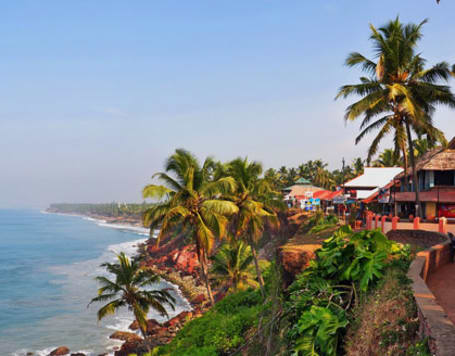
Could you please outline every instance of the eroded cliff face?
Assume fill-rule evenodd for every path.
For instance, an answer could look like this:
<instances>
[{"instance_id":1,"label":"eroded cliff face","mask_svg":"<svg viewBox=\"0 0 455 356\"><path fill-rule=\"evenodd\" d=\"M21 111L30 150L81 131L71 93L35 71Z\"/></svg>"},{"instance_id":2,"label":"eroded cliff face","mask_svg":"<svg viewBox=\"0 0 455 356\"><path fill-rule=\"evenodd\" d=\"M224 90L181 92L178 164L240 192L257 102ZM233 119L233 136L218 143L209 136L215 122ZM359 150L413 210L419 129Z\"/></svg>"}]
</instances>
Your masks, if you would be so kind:
<instances>
[{"instance_id":1,"label":"eroded cliff face","mask_svg":"<svg viewBox=\"0 0 455 356\"><path fill-rule=\"evenodd\" d=\"M308 266L310 261L316 257L315 251L321 247L321 244L297 244L289 243L280 247L277 251L277 259L282 268L284 287L288 286L295 280L296 276L304 270Z\"/></svg>"}]
</instances>

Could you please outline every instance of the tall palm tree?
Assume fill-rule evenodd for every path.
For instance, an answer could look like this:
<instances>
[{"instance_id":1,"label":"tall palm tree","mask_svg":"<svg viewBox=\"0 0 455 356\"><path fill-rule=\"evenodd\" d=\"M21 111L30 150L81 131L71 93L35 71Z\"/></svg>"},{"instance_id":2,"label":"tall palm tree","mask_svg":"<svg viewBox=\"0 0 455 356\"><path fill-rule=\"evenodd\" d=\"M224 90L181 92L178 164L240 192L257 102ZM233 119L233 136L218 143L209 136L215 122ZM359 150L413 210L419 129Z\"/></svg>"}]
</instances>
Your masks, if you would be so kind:
<instances>
[{"instance_id":1,"label":"tall palm tree","mask_svg":"<svg viewBox=\"0 0 455 356\"><path fill-rule=\"evenodd\" d=\"M227 173L237 181L237 189L235 194L231 198L239 208L235 221L235 234L237 238L245 239L251 249L258 279L262 294L265 295L264 288L264 282L260 268L257 253L257 245L263 234L266 221L274 224L278 224L277 215L275 209L281 208L282 204L282 199L281 194L273 190L267 180L259 178L262 173L262 165L258 162L248 162L247 158L237 158L229 163Z\"/></svg>"},{"instance_id":2,"label":"tall palm tree","mask_svg":"<svg viewBox=\"0 0 455 356\"><path fill-rule=\"evenodd\" d=\"M159 199L159 203L146 211L143 216L144 225L153 229L160 225L160 232L156 239L158 245L163 235L169 232L178 225L188 229L195 244L201 269L202 277L206 285L208 297L213 306L214 300L210 285L208 274L208 257L217 238L224 238L228 221L227 217L238 212L238 207L231 201L220 199L221 195L233 193L237 186L235 180L230 177L214 179L213 174L217 164L210 158L207 158L201 166L196 158L188 151L178 148L175 153L169 157L165 165L165 172L161 172L154 175L164 183L164 185L149 184L143 190L143 197Z\"/></svg>"},{"instance_id":3,"label":"tall palm tree","mask_svg":"<svg viewBox=\"0 0 455 356\"><path fill-rule=\"evenodd\" d=\"M362 158L358 157L354 159L352 165L354 169L355 175L357 176L363 174L364 170L364 162L365 162Z\"/></svg>"},{"instance_id":4,"label":"tall palm tree","mask_svg":"<svg viewBox=\"0 0 455 356\"><path fill-rule=\"evenodd\" d=\"M230 242L225 244L221 247L216 255L212 257L212 272L218 281L219 280L231 291L235 291L242 290L249 287L257 287L258 284L251 275L250 270L250 266L253 261L253 257L249 246L242 241L232 239Z\"/></svg>"},{"instance_id":5,"label":"tall palm tree","mask_svg":"<svg viewBox=\"0 0 455 356\"><path fill-rule=\"evenodd\" d=\"M379 155L378 160L374 161L374 166L377 167L394 167L401 166L401 161L399 156L397 155L395 150L391 149L386 149Z\"/></svg>"},{"instance_id":6,"label":"tall palm tree","mask_svg":"<svg viewBox=\"0 0 455 356\"><path fill-rule=\"evenodd\" d=\"M169 316L164 306L166 305L173 309L175 301L173 297L165 290L150 290L145 288L158 282L160 278L150 270L140 267L139 262L130 260L124 253L120 253L117 257L119 263L105 263L101 265L103 267L116 278L112 280L104 276L95 277L101 286L98 290L98 296L92 299L89 304L96 302L109 302L98 310L97 315L99 321L106 316L115 313L120 307L127 307L134 315L144 339L146 339L147 333L147 315L150 308L156 311L163 316Z\"/></svg>"},{"instance_id":7,"label":"tall palm tree","mask_svg":"<svg viewBox=\"0 0 455 356\"><path fill-rule=\"evenodd\" d=\"M370 77L361 77L361 84L347 85L340 88L337 98L357 95L363 97L346 109L345 120L354 120L363 115L363 121L361 127L366 129L359 135L360 139L372 130L381 129L373 144L377 143L390 132L394 132L397 145L402 146L405 137L409 150L416 197L416 215L420 217L421 211L417 172L415 168L415 161L412 136L412 131L428 134L430 138L445 143L444 134L433 125L432 116L437 105L442 104L455 108L455 98L448 86L439 84L439 82L448 80L450 76L449 65L445 62L439 63L425 70L425 60L416 51L417 44L422 36L421 29L426 20L417 25L412 23L404 25L397 19L378 29L370 24L371 34L370 38L373 42L377 60L375 62L356 52L350 54L345 62L349 66L360 66ZM406 158L406 147L401 147L405 160ZM373 119L377 120L371 123Z\"/></svg>"},{"instance_id":8,"label":"tall palm tree","mask_svg":"<svg viewBox=\"0 0 455 356\"><path fill-rule=\"evenodd\" d=\"M336 184L335 180L332 174L327 170L321 167L318 167L314 175L313 182L316 186L322 187L322 188L331 190L331 189L335 188Z\"/></svg>"}]
</instances>

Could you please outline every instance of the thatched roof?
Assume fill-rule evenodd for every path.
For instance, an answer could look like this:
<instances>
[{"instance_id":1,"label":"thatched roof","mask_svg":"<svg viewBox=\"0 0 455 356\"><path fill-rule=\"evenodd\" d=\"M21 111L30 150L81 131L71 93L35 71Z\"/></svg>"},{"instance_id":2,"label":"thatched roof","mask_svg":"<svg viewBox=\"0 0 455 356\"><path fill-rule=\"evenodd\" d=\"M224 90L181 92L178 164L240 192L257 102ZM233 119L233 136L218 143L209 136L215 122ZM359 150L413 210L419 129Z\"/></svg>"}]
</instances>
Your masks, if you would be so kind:
<instances>
[{"instance_id":1,"label":"thatched roof","mask_svg":"<svg viewBox=\"0 0 455 356\"><path fill-rule=\"evenodd\" d=\"M441 171L450 170L455 170L455 136L448 144L447 148L443 148L439 147L432 150L424 154L416 163L416 170L437 170Z\"/></svg>"}]
</instances>

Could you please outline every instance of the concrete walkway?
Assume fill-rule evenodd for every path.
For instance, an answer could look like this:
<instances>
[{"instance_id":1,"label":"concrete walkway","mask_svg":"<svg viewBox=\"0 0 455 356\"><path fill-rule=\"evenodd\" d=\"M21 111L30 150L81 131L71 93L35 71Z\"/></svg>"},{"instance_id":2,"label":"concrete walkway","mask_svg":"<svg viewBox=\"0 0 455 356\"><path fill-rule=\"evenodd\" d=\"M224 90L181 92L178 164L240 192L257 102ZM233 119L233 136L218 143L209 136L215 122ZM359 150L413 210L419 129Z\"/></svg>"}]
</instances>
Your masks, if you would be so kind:
<instances>
[{"instance_id":1,"label":"concrete walkway","mask_svg":"<svg viewBox=\"0 0 455 356\"><path fill-rule=\"evenodd\" d=\"M435 273L430 275L427 284L430 290L432 291L436 298L438 303L444 310L447 314L450 320L455 324L455 263L449 263L438 269Z\"/></svg>"}]
</instances>

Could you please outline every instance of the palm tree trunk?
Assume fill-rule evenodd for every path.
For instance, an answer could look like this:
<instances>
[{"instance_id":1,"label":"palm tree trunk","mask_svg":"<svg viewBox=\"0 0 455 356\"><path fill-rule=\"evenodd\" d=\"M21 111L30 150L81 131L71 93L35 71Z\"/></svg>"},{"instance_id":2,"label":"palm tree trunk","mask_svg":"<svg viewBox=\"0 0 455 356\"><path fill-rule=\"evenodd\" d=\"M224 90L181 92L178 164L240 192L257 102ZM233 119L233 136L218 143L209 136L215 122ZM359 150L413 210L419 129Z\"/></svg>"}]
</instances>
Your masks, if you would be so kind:
<instances>
[{"instance_id":1,"label":"palm tree trunk","mask_svg":"<svg viewBox=\"0 0 455 356\"><path fill-rule=\"evenodd\" d=\"M414 152L414 148L412 140L410 127L408 119L408 117L405 122L406 126L408 140L410 159L412 167L413 179L413 183L415 191L416 197L415 201L416 207L416 217L421 217L422 212L420 199L419 184L415 161Z\"/></svg>"},{"instance_id":2,"label":"palm tree trunk","mask_svg":"<svg viewBox=\"0 0 455 356\"><path fill-rule=\"evenodd\" d=\"M406 148L406 144L402 146L403 158L404 171L405 177L404 175L405 187L405 191L409 190L408 189L408 157Z\"/></svg>"},{"instance_id":3,"label":"palm tree trunk","mask_svg":"<svg viewBox=\"0 0 455 356\"><path fill-rule=\"evenodd\" d=\"M145 346L146 344L147 352L151 353L151 348L149 343L147 340L147 326L146 329L143 328L139 321L139 319L135 313L136 322L138 323L138 326L144 340Z\"/></svg>"},{"instance_id":4,"label":"palm tree trunk","mask_svg":"<svg viewBox=\"0 0 455 356\"><path fill-rule=\"evenodd\" d=\"M206 285L207 293L212 307L215 304L214 299L209 280L207 263L207 259L205 251L202 251L201 268L203 272L203 277Z\"/></svg>"},{"instance_id":5,"label":"palm tree trunk","mask_svg":"<svg viewBox=\"0 0 455 356\"><path fill-rule=\"evenodd\" d=\"M250 241L249 245L250 245L251 250L255 266L258 280L260 287L261 293L263 298L265 298L264 282L261 271L259 265L256 250L254 244Z\"/></svg>"},{"instance_id":6,"label":"palm tree trunk","mask_svg":"<svg viewBox=\"0 0 455 356\"><path fill-rule=\"evenodd\" d=\"M202 277L206 285L207 293L210 302L212 307L215 304L214 299L209 281L208 274L207 261L205 251L200 248L200 245L198 240L196 238L196 249L198 257L199 262L201 267Z\"/></svg>"}]
</instances>

